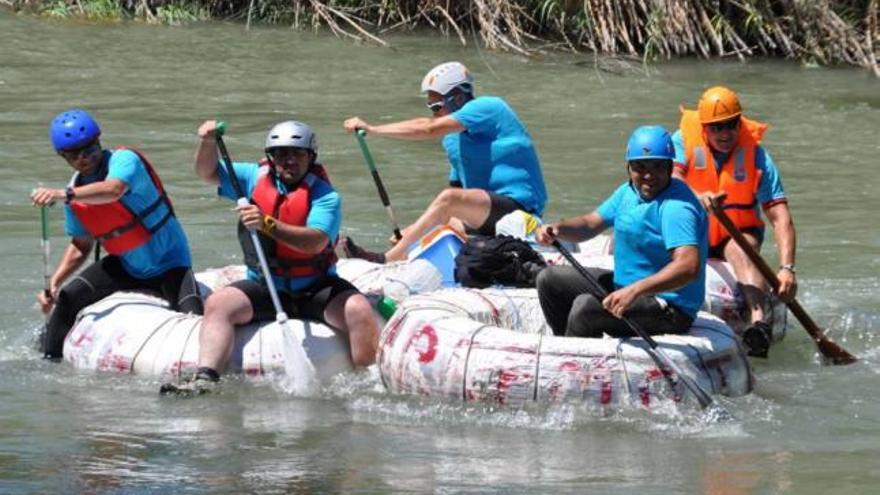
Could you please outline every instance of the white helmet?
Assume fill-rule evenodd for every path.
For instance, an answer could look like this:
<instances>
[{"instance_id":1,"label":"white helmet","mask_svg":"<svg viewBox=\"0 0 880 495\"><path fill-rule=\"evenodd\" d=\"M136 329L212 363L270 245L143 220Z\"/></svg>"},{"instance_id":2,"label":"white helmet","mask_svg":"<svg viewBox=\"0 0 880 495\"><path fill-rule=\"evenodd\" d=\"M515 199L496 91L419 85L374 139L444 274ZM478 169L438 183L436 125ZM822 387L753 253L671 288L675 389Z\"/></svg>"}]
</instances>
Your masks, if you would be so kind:
<instances>
[{"instance_id":1,"label":"white helmet","mask_svg":"<svg viewBox=\"0 0 880 495\"><path fill-rule=\"evenodd\" d=\"M448 62L439 65L430 70L424 78L421 84L421 90L423 94L433 90L441 95L445 95L457 87L461 87L466 93L473 93L473 87L474 79L465 66L459 62Z\"/></svg>"},{"instance_id":2,"label":"white helmet","mask_svg":"<svg viewBox=\"0 0 880 495\"><path fill-rule=\"evenodd\" d=\"M308 149L317 154L318 148L317 138L312 129L309 125L296 121L284 121L273 126L270 130L266 138L264 151L268 152L272 149L282 147L295 147Z\"/></svg>"}]
</instances>

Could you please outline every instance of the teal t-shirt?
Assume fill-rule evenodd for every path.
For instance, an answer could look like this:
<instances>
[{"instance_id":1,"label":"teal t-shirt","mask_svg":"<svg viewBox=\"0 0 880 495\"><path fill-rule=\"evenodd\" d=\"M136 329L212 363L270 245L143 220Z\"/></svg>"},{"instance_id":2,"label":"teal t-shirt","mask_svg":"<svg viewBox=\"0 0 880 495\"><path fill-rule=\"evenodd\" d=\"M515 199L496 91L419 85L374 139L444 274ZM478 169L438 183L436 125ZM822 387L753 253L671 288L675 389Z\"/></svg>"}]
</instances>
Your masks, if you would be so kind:
<instances>
[{"instance_id":1,"label":"teal t-shirt","mask_svg":"<svg viewBox=\"0 0 880 495\"><path fill-rule=\"evenodd\" d=\"M130 275L136 278L145 279L157 276L172 268L183 267L190 267L192 263L188 241L182 227L176 217L171 217L146 243L119 256L123 266ZM84 185L108 179L118 179L126 184L127 190L121 198L121 202L134 212L142 212L159 198L159 192L154 185L146 167L135 152L128 150L105 151L102 164L94 175L80 175L80 184ZM69 206L65 205L65 229L67 234L74 237L90 236ZM164 218L168 211L167 206L163 203L143 219L145 225L148 229Z\"/></svg>"},{"instance_id":2,"label":"teal t-shirt","mask_svg":"<svg viewBox=\"0 0 880 495\"><path fill-rule=\"evenodd\" d=\"M683 287L656 295L694 318L704 301L705 287L705 267L708 250L707 230L708 222L706 214L695 195L683 181L672 179L668 187L651 200L645 201L629 182L622 184L597 210L606 225L614 227L614 281L616 288L624 287L658 272L672 261L671 251L680 246L697 246L700 254L700 270L697 278Z\"/></svg>"},{"instance_id":3,"label":"teal t-shirt","mask_svg":"<svg viewBox=\"0 0 880 495\"><path fill-rule=\"evenodd\" d=\"M491 96L481 96L468 102L451 116L465 127L465 131L446 135L442 142L451 166L449 181L460 181L465 188L478 188L511 198L531 212L542 216L547 199L547 193L538 157L530 135L511 107L502 98Z\"/></svg>"}]
</instances>

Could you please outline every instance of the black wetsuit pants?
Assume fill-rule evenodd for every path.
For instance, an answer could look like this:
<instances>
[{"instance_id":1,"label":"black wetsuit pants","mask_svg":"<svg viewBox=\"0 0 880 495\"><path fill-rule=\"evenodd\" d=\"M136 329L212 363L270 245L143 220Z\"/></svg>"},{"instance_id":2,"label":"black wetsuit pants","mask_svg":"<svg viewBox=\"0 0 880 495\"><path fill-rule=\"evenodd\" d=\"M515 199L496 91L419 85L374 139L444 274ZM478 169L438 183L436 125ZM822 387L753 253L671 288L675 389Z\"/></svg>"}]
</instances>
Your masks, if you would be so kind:
<instances>
[{"instance_id":1,"label":"black wetsuit pants","mask_svg":"<svg viewBox=\"0 0 880 495\"><path fill-rule=\"evenodd\" d=\"M91 265L68 281L60 290L40 341L40 346L45 358L57 359L62 357L63 343L80 310L118 291L129 290L148 290L156 293L169 302L171 309L185 313L203 314L203 305L192 270L188 267L173 268L155 277L144 279L139 279L132 276L125 270L117 256L109 255Z\"/></svg>"},{"instance_id":2,"label":"black wetsuit pants","mask_svg":"<svg viewBox=\"0 0 880 495\"><path fill-rule=\"evenodd\" d=\"M572 266L551 266L541 271L537 279L537 289L542 310L547 321L556 336L565 336L599 338L605 333L613 337L626 337L636 335L623 320L617 318L605 310L600 300L588 293L588 284L582 275ZM687 332L694 319L690 316L655 296L642 296L634 301L632 305L626 310L625 315L650 334L678 334ZM595 268L586 268L610 294L614 289L612 271Z\"/></svg>"}]
</instances>

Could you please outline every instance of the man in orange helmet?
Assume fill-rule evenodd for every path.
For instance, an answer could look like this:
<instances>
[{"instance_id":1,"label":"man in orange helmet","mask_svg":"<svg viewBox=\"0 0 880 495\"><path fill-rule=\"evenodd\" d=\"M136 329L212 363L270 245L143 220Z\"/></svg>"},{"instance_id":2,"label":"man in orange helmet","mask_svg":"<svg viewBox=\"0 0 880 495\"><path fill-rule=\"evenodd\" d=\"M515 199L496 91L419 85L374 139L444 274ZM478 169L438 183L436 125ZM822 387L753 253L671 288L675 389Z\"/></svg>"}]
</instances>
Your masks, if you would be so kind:
<instances>
[{"instance_id":1,"label":"man in orange helmet","mask_svg":"<svg viewBox=\"0 0 880 495\"><path fill-rule=\"evenodd\" d=\"M737 93L723 86L716 86L705 91L701 97L696 111L683 109L680 128L673 136L676 153L674 176L686 181L707 208L712 201L723 202L723 208L753 247L759 250L764 236L764 225L760 212L762 208L771 224L778 248L780 265L777 275L779 282L778 296L788 301L796 294L795 260L796 234L778 170L771 157L760 144L767 125L744 117ZM769 300L766 295L767 285L759 271L735 242L730 242L730 236L713 215L710 219L709 232L710 257L725 259L731 264L750 311L751 325L743 332L743 340L752 356L766 357L771 337Z\"/></svg>"}]
</instances>

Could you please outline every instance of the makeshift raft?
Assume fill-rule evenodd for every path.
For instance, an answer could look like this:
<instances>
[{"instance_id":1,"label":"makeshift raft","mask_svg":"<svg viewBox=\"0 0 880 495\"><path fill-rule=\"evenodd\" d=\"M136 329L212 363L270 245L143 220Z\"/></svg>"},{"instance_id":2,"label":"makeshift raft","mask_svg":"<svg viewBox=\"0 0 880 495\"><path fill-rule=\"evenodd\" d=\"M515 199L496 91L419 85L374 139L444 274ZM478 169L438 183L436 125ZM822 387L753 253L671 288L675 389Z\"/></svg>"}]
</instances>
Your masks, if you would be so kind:
<instances>
[{"instance_id":1,"label":"makeshift raft","mask_svg":"<svg viewBox=\"0 0 880 495\"><path fill-rule=\"evenodd\" d=\"M413 296L404 301L384 329L380 338L378 365L384 385L392 393L437 396L510 405L521 405L527 402L556 402L571 401L607 406L617 406L633 403L649 406L661 398L679 398L688 393L678 385L672 389L646 350L647 344L639 338L622 339L614 338L590 339L554 337L542 315L536 291L527 289L448 289L433 293ZM751 368L733 330L720 319L701 311L688 334L654 336L662 352L677 363L681 370L708 392L733 397L749 393L754 385Z\"/></svg>"},{"instance_id":2,"label":"makeshift raft","mask_svg":"<svg viewBox=\"0 0 880 495\"><path fill-rule=\"evenodd\" d=\"M496 287L481 290L456 288L411 295L401 300L399 310L382 331L378 361L382 381L391 392L427 394L504 403L573 400L611 404L634 400L649 403L666 388L662 373L649 358L640 339L572 339L552 336L542 315L535 290ZM113 295L83 310L65 341L64 356L75 368L152 376L178 376L195 368L198 356L198 334L202 317L171 312L163 300L142 293L124 292ZM251 375L284 374L290 368L285 350L298 340L320 381L352 368L346 338L323 324L289 320L290 332L282 332L277 322L261 322L238 328L228 372ZM689 335L656 337L664 352L708 391L735 397L751 391L751 371L733 330L717 318L702 312ZM379 299L389 281L402 277L411 266L405 263L378 265L361 260L345 259L338 263L338 272L374 300ZM736 323L741 303L728 266L711 260L707 273L707 298L704 309ZM237 266L196 274L205 294L244 276L243 267ZM596 240L575 256L587 266L612 267L613 257L596 253ZM784 336L784 325L775 327L774 340ZM550 262L560 262L551 252L544 254Z\"/></svg>"}]
</instances>

